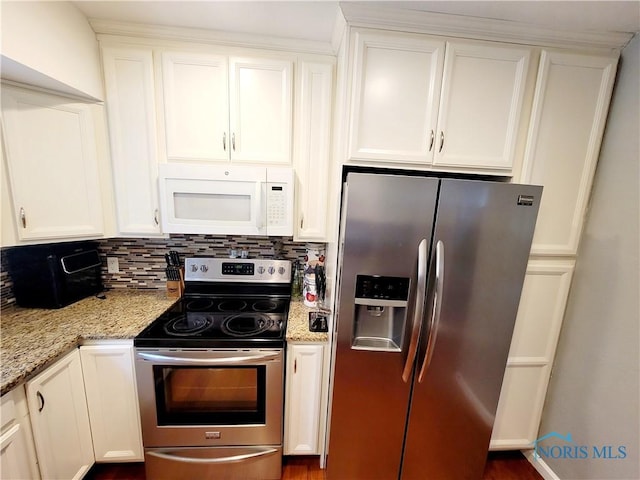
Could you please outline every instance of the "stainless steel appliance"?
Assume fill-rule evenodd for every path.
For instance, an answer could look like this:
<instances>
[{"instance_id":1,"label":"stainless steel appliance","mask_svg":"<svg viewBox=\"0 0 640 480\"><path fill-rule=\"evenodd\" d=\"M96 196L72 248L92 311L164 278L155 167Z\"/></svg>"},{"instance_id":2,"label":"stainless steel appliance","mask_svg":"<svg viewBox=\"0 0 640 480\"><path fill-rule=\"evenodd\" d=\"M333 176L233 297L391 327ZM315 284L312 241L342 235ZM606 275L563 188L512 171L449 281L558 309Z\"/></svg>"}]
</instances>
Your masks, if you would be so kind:
<instances>
[{"instance_id":1,"label":"stainless steel appliance","mask_svg":"<svg viewBox=\"0 0 640 480\"><path fill-rule=\"evenodd\" d=\"M341 223L339 263L338 314L334 339L335 362L327 471L328 479L478 479L482 476L540 200L542 187L483 181L355 172L346 174Z\"/></svg>"},{"instance_id":2,"label":"stainless steel appliance","mask_svg":"<svg viewBox=\"0 0 640 480\"><path fill-rule=\"evenodd\" d=\"M187 258L185 262L185 296L134 339L137 383L141 415L147 479L280 479L282 466L284 345L290 294L291 264L286 260Z\"/></svg>"}]
</instances>

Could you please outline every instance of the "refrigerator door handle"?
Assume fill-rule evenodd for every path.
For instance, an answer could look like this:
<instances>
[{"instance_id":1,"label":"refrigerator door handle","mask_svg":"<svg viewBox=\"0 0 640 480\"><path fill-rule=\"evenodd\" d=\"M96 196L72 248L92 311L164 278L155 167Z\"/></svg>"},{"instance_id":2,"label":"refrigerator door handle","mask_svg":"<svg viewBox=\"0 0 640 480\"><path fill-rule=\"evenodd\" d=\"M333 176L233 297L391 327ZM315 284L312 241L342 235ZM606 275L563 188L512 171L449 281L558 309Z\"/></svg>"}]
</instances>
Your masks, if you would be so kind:
<instances>
[{"instance_id":1,"label":"refrigerator door handle","mask_svg":"<svg viewBox=\"0 0 640 480\"><path fill-rule=\"evenodd\" d=\"M428 338L426 350L422 366L419 373L418 380L419 384L423 381L425 373L431 362L436 342L440 318L444 280L444 270L445 266L444 259L444 244L440 239L436 245L435 254L436 258L435 267L435 276L436 280L433 301L433 306L429 326Z\"/></svg>"},{"instance_id":2,"label":"refrigerator door handle","mask_svg":"<svg viewBox=\"0 0 640 480\"><path fill-rule=\"evenodd\" d=\"M403 371L402 378L405 383L409 381L417 353L418 345L424 312L425 299L426 295L427 273L427 239L422 239L418 247L417 280L417 286L411 336L407 357Z\"/></svg>"}]
</instances>

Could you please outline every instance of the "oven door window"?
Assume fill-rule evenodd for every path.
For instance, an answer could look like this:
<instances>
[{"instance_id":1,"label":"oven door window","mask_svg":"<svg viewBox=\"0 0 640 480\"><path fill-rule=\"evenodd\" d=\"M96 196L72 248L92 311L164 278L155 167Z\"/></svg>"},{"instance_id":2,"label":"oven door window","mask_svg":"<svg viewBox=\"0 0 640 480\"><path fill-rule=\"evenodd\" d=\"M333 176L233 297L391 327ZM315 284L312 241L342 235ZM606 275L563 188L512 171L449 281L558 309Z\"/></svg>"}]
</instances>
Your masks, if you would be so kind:
<instances>
[{"instance_id":1,"label":"oven door window","mask_svg":"<svg viewBox=\"0 0 640 480\"><path fill-rule=\"evenodd\" d=\"M158 425L202 425L265 424L265 384L266 366L215 367L169 366L157 365L153 367L154 374Z\"/></svg>"}]
</instances>

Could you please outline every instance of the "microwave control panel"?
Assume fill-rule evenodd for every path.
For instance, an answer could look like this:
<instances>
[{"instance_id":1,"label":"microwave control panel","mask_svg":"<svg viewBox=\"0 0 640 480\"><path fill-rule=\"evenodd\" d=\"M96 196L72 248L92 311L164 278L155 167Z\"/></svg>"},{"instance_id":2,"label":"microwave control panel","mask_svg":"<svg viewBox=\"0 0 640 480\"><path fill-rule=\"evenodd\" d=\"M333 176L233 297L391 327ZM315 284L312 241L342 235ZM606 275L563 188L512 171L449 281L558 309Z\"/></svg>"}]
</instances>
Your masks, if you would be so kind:
<instances>
[{"instance_id":1,"label":"microwave control panel","mask_svg":"<svg viewBox=\"0 0 640 480\"><path fill-rule=\"evenodd\" d=\"M287 222L287 197L286 186L283 184L273 184L269 183L267 190L267 226L284 226Z\"/></svg>"}]
</instances>

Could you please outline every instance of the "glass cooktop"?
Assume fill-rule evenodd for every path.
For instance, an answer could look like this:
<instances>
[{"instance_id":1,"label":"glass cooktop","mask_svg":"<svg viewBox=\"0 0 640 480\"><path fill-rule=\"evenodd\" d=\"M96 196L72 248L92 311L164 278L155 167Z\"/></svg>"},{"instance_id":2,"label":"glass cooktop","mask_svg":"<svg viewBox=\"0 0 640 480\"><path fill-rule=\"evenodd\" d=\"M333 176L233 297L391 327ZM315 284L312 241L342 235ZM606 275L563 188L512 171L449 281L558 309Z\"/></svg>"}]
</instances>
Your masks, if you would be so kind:
<instances>
[{"instance_id":1,"label":"glass cooktop","mask_svg":"<svg viewBox=\"0 0 640 480\"><path fill-rule=\"evenodd\" d=\"M256 347L281 347L284 343L289 302L289 298L267 297L241 297L213 298L209 297L195 298L183 298L140 333L134 340L135 347L217 348Z\"/></svg>"}]
</instances>

